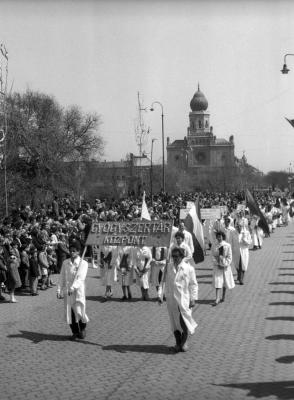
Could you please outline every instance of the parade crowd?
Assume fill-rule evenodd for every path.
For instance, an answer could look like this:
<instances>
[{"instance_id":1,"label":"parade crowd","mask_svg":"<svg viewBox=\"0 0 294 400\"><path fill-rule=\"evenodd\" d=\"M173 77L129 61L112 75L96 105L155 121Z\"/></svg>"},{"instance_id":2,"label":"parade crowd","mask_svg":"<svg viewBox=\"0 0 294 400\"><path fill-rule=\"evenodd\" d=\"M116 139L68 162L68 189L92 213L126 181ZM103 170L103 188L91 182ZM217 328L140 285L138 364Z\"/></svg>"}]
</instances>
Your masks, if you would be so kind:
<instances>
[{"instance_id":1,"label":"parade crowd","mask_svg":"<svg viewBox=\"0 0 294 400\"><path fill-rule=\"evenodd\" d=\"M119 284L122 289L122 301L132 300L132 285L137 284L140 288L143 302L149 300L149 290L152 285L156 288L157 298L160 305L166 300L171 325L176 341L176 351L186 351L188 333L193 334L197 325L192 316L192 309L198 299L198 286L196 273L195 252L192 236L185 226L185 221L180 218L180 210L185 209L188 203L198 200L200 208L210 208L225 207L221 217L215 220L201 220L204 239L204 254L211 257L211 264L213 268L213 286L215 290L215 300L213 306L225 301L227 289L233 289L236 283L243 285L249 262L249 249L256 250L262 249L263 239L291 221L293 200L290 195L279 197L261 191L254 193L257 204L267 223L268 229L266 233L260 223L260 216L252 213L246 205L244 193L184 193L174 196L161 193L150 199L146 198L149 213L152 220L171 219L174 223L170 247L148 247L116 246L88 247L85 256L91 266L99 268L105 302L113 296L113 286ZM36 297L42 291L57 285L57 297L65 299L66 319L72 330L73 339L85 337L85 329L88 318L85 312L85 281L89 264L80 257L93 222L102 221L140 221L142 198L129 197L121 200L106 200L96 199L94 204L85 203L81 206L77 206L68 195L61 199L56 196L50 205L43 204L36 210L25 204L0 221L0 301L16 303L18 292Z\"/></svg>"}]
</instances>

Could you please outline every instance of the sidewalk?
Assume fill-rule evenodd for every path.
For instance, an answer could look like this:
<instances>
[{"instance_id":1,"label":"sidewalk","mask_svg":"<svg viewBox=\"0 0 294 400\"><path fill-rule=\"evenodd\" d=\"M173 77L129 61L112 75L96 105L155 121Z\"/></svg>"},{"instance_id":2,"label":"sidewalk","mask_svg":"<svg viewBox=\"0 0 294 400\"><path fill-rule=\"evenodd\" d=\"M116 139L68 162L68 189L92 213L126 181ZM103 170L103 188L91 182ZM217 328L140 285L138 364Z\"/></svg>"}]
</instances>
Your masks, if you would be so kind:
<instances>
[{"instance_id":1,"label":"sidewalk","mask_svg":"<svg viewBox=\"0 0 294 400\"><path fill-rule=\"evenodd\" d=\"M294 225L278 228L270 238L265 239L263 249L250 252L250 262L244 286L237 285L233 290L228 292L226 302L214 307L210 306L215 294L211 284L210 257L206 257L204 263L198 265L199 301L193 312L199 327L189 341L190 352L174 354L170 348L175 342L170 330L166 305L159 306L155 301L145 302L139 301L140 291L133 286L134 301L121 303L121 288L115 287L113 299L107 302L101 301L104 290L100 285L97 269L89 269L87 280L87 313L90 318L86 341L68 342L70 331L63 321L63 302L56 299L55 287L40 293L39 297L18 296L19 304L0 303L0 322L2 366L1 371L1 399L10 400L39 399L48 400L61 399L65 400L148 399L214 400L265 399L294 399L294 296ZM155 290L150 292L155 299Z\"/></svg>"}]
</instances>

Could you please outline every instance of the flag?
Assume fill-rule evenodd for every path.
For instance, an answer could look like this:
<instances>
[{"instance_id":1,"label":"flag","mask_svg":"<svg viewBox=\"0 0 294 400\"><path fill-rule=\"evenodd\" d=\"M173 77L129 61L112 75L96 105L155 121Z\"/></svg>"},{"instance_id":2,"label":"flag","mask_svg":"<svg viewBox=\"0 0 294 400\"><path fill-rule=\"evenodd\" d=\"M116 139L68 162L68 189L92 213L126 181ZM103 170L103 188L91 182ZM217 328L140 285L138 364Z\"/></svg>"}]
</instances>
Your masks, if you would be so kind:
<instances>
[{"instance_id":1,"label":"flag","mask_svg":"<svg viewBox=\"0 0 294 400\"><path fill-rule=\"evenodd\" d=\"M261 211L253 196L247 188L245 192L246 201L246 205L249 209L252 214L256 215L260 218L258 224L259 227L263 229L264 233L268 235L269 237L270 233L269 228L266 220L265 217Z\"/></svg>"},{"instance_id":2,"label":"flag","mask_svg":"<svg viewBox=\"0 0 294 400\"><path fill-rule=\"evenodd\" d=\"M144 220L142 219L151 221L151 218L146 204L145 197L145 190L143 194L142 204L141 213L141 218L139 219Z\"/></svg>"},{"instance_id":3,"label":"flag","mask_svg":"<svg viewBox=\"0 0 294 400\"><path fill-rule=\"evenodd\" d=\"M289 119L285 117L286 120L290 123L293 128L294 126L294 119L290 120Z\"/></svg>"},{"instance_id":4,"label":"flag","mask_svg":"<svg viewBox=\"0 0 294 400\"><path fill-rule=\"evenodd\" d=\"M185 219L184 222L186 229L191 233L193 241L194 249L193 257L194 261L196 264L204 261L204 240L203 227L199 218L196 211L196 205L193 205Z\"/></svg>"}]
</instances>

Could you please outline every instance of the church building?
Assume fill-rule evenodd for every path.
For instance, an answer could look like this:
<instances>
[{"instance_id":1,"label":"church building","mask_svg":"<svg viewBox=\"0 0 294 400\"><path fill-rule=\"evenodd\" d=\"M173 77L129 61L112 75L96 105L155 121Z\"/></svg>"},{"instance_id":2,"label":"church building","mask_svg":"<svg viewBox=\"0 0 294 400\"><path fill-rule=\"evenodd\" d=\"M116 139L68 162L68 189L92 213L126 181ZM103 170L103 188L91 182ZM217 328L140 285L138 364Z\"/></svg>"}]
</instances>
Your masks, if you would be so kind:
<instances>
[{"instance_id":1,"label":"church building","mask_svg":"<svg viewBox=\"0 0 294 400\"><path fill-rule=\"evenodd\" d=\"M208 110L208 101L198 86L198 90L194 95L190 103L189 121L189 125L187 129L187 136L182 140L176 140L171 143L169 138L167 138L167 163L168 167L174 168L185 171L190 175L197 179L199 184L204 182L208 179L213 183L218 176L223 175L225 170L230 170L235 167L234 142L233 136L230 136L229 140L218 138L214 135L213 128L210 124L210 114Z\"/></svg>"}]
</instances>

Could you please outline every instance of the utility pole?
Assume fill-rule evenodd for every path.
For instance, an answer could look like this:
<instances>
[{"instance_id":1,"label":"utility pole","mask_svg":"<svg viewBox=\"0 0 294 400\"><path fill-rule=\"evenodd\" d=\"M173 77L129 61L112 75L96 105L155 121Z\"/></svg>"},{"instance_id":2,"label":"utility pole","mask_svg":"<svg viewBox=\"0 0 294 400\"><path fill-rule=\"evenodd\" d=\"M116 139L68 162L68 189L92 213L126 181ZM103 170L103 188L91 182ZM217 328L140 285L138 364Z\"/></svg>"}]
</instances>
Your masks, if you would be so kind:
<instances>
[{"instance_id":1,"label":"utility pole","mask_svg":"<svg viewBox=\"0 0 294 400\"><path fill-rule=\"evenodd\" d=\"M139 174L140 184L142 187L142 166L141 162L143 155L143 149L146 144L147 144L148 138L150 131L149 126L147 129L143 120L142 111L147 111L146 107L144 107L142 101L141 103L140 94L138 91L137 95L138 107L138 120L137 124L135 128L135 134L136 142L138 146L139 150L139 167L140 169Z\"/></svg>"},{"instance_id":2,"label":"utility pole","mask_svg":"<svg viewBox=\"0 0 294 400\"><path fill-rule=\"evenodd\" d=\"M7 133L8 129L7 116L7 94L8 72L8 52L4 44L0 44L0 56L2 57L1 61L0 70L0 97L3 126L1 129L2 136L0 138L0 145L4 144L3 145L3 154L4 176L4 182L5 204L5 215L8 216L8 200L7 177ZM5 64L5 71L3 72L2 64L3 60Z\"/></svg>"}]
</instances>

